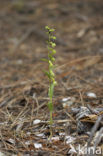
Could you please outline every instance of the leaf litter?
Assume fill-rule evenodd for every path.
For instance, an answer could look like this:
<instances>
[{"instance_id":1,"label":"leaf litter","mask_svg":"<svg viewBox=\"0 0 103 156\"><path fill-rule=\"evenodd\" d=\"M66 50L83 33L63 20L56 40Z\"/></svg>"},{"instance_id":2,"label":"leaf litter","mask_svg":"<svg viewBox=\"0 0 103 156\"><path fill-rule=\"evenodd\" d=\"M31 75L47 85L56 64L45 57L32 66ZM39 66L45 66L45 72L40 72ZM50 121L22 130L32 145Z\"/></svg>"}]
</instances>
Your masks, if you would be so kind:
<instances>
[{"instance_id":1,"label":"leaf litter","mask_svg":"<svg viewBox=\"0 0 103 156\"><path fill-rule=\"evenodd\" d=\"M43 1L38 0L37 2L32 0L25 2L24 7L22 3L21 8L19 8L20 4L15 4L6 0L0 6L1 10L0 21L1 35L2 39L0 42L0 76L0 151L0 155L11 156L15 155L15 156L60 155L75 155L79 154L79 146L83 150L94 148L96 154L96 149L100 147L102 150L103 138L103 74L103 48L102 44L103 42L102 31L103 19L102 15L103 11L102 7L103 5L102 1L93 0L84 2L80 0L79 1L69 2L66 0L62 2L55 1L55 3L51 1L50 4L47 0ZM46 49L44 44L46 39L43 27L48 24L52 25L56 27L57 37L57 51L56 58L58 66L56 67L55 72L58 84L55 89L54 102L54 110L53 117L54 121L53 126L53 137L49 140L50 133L49 120L49 112L47 107L48 99L47 93L48 87L48 83L46 78L41 69L47 68L45 63L44 68L40 59L47 56Z\"/></svg>"}]
</instances>

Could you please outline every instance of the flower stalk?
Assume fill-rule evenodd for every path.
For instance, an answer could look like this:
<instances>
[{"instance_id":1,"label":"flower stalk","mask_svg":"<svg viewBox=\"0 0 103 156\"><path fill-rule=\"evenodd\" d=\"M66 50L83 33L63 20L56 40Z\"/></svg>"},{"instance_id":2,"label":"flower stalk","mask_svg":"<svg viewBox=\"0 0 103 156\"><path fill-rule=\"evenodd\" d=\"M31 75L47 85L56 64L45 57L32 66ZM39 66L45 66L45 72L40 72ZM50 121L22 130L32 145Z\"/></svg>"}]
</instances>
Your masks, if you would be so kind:
<instances>
[{"instance_id":1,"label":"flower stalk","mask_svg":"<svg viewBox=\"0 0 103 156\"><path fill-rule=\"evenodd\" d=\"M49 121L50 127L52 127L53 121L53 103L54 87L55 87L57 83L55 79L55 75L53 69L54 71L55 66L54 64L55 60L54 56L56 53L55 46L56 48L56 43L53 41L57 38L53 35L53 32L56 30L49 28L47 25L45 28L47 32L48 38L47 42L48 54L48 58L46 59L41 59L44 61L48 63L48 71L45 71L45 73L47 76L49 80L49 86L48 93L49 101L47 105L49 109L50 115L50 123ZM51 133L52 135L52 132Z\"/></svg>"}]
</instances>

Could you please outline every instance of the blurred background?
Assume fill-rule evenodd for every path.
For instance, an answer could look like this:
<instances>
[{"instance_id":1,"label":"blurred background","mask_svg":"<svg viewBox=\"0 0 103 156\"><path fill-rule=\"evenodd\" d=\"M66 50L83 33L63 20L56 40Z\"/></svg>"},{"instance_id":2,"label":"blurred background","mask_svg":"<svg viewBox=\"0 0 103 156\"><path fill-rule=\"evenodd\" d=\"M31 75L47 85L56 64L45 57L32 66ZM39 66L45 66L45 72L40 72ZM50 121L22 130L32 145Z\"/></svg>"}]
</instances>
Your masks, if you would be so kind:
<instances>
[{"instance_id":1,"label":"blurred background","mask_svg":"<svg viewBox=\"0 0 103 156\"><path fill-rule=\"evenodd\" d=\"M102 126L103 102L103 0L0 0L0 150L9 152L9 156L17 154L17 156L38 155L52 155L50 156L59 155L70 155L70 151L75 153L75 149L78 149L79 145L85 150L89 138L95 150L100 140L101 142L100 149L102 149L103 142L101 140ZM54 110L53 117L55 121L53 126L53 134L54 140L49 140L49 128L48 124L49 114L47 106L48 100L48 80L43 71L44 69L47 70L48 66L46 62L41 61L41 58L46 58L48 53L46 42L48 38L45 29L46 25L55 29L56 43L56 66L55 70L56 80L58 84L55 88L55 91L53 99ZM34 145L35 142L40 144L39 148ZM94 124L95 127L91 133L90 131ZM94 132L96 137L93 138ZM37 122L39 118L40 123ZM95 133L97 129L99 130Z\"/></svg>"},{"instance_id":2,"label":"blurred background","mask_svg":"<svg viewBox=\"0 0 103 156\"><path fill-rule=\"evenodd\" d=\"M42 69L46 68L46 64L41 62L41 58L47 57L47 53L46 42L47 38L44 27L47 25L56 30L55 33L57 40L56 39L57 46L56 48L57 52L56 56L57 64L60 66L66 63L68 64L62 70L58 69L57 74L59 73L59 77L63 77L68 75L68 70L76 70L80 71L85 69L85 67L87 71L93 65L102 62L100 57L90 57L92 56L103 55L103 0L51 0L53 1L45 0L0 0L0 81L1 85L5 85L10 84L21 81L30 80L34 79L38 81L38 78L43 79ZM98 72L90 71L93 77L97 78L98 74L102 74L102 67L99 65ZM72 64L69 69L68 63L76 59L81 59L76 61L80 63ZM90 77L90 73L86 72L86 78Z\"/></svg>"}]
</instances>

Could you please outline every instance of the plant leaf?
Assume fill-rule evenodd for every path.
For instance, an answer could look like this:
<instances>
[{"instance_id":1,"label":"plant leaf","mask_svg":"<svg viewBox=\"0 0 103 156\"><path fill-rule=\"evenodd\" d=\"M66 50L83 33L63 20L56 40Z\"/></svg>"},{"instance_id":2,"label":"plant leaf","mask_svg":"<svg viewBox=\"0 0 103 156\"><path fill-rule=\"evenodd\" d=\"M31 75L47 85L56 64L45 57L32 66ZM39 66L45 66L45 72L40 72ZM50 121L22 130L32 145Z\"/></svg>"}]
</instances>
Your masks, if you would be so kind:
<instances>
[{"instance_id":1,"label":"plant leaf","mask_svg":"<svg viewBox=\"0 0 103 156\"><path fill-rule=\"evenodd\" d=\"M48 95L49 95L50 99L52 99L54 90L54 83L50 84Z\"/></svg>"},{"instance_id":2,"label":"plant leaf","mask_svg":"<svg viewBox=\"0 0 103 156\"><path fill-rule=\"evenodd\" d=\"M48 59L42 58L41 60L45 62L48 62Z\"/></svg>"},{"instance_id":3,"label":"plant leaf","mask_svg":"<svg viewBox=\"0 0 103 156\"><path fill-rule=\"evenodd\" d=\"M52 102L48 102L48 105L49 111L53 111L53 106Z\"/></svg>"}]
</instances>

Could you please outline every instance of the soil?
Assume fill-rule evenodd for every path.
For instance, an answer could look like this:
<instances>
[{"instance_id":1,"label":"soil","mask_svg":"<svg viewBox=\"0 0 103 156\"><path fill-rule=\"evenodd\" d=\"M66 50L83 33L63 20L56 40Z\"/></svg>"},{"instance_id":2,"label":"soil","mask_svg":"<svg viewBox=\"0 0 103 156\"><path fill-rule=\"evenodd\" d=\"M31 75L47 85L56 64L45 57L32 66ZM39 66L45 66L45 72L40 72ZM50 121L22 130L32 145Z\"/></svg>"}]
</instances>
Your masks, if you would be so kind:
<instances>
[{"instance_id":1,"label":"soil","mask_svg":"<svg viewBox=\"0 0 103 156\"><path fill-rule=\"evenodd\" d=\"M103 138L99 138L103 135L103 54L103 1L101 0L55 0L50 1L46 0L20 0L16 1L4 0L5 1L0 0L0 80L0 151L7 156L46 156L82 155L85 153L78 153L78 146L85 147L86 143L90 147L95 147L95 153L91 154L96 155L96 147L103 150ZM48 70L47 63L41 61L41 59L47 57L47 48L46 44L47 36L45 30L46 24L52 28L55 28L55 36L57 37L56 44L57 44L56 49L57 52L55 56L56 60L56 64L55 73L58 84L55 88L53 102L54 107L53 118L54 122L52 126L53 136L50 140L49 111L47 106L48 100L48 79L42 70Z\"/></svg>"}]
</instances>

